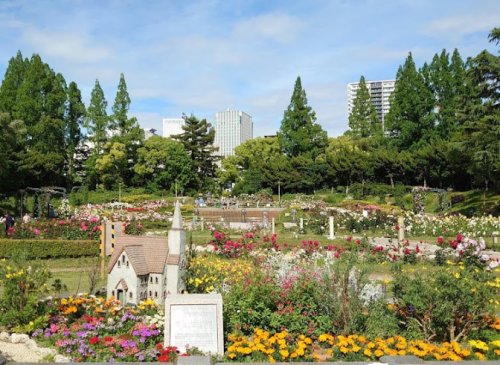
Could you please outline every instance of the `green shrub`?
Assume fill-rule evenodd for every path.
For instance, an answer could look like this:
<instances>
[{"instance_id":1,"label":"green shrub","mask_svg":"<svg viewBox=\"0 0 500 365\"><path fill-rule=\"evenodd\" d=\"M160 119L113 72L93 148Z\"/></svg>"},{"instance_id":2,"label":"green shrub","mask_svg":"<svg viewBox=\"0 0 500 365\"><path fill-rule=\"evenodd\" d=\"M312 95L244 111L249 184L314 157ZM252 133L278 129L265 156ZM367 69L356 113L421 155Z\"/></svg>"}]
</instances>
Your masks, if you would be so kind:
<instances>
[{"instance_id":1,"label":"green shrub","mask_svg":"<svg viewBox=\"0 0 500 365\"><path fill-rule=\"evenodd\" d=\"M87 240L57 240L11 239L0 239L0 257L12 257L18 252L26 252L27 258L32 259L41 258L39 259L52 258L74 257L93 256L97 256L99 253L99 242Z\"/></svg>"},{"instance_id":2,"label":"green shrub","mask_svg":"<svg viewBox=\"0 0 500 365\"><path fill-rule=\"evenodd\" d=\"M368 315L366 321L366 327L364 334L370 338L377 338L375 337L385 338L397 335L400 333L398 320L390 309L386 299L382 298L372 303L371 303L368 309Z\"/></svg>"},{"instance_id":3,"label":"green shrub","mask_svg":"<svg viewBox=\"0 0 500 365\"><path fill-rule=\"evenodd\" d=\"M407 337L412 337L411 334L420 333L426 340L439 341L460 341L466 339L470 332L480 330L488 324L483 320L483 315L495 313L491 303L498 297L498 290L490 285L495 274L473 268L458 266L441 267L437 271L431 270L417 273L402 270L398 265L393 286L394 298L398 318L403 326Z\"/></svg>"},{"instance_id":4,"label":"green shrub","mask_svg":"<svg viewBox=\"0 0 500 365\"><path fill-rule=\"evenodd\" d=\"M9 328L25 325L36 318L46 314L45 304L39 300L41 296L48 293L47 283L50 278L50 274L49 270L38 262L27 264L27 258L25 254L19 253L18 255L14 255L10 261L1 260L0 265L0 283L3 287L3 293L0 299L0 324Z\"/></svg>"}]
</instances>

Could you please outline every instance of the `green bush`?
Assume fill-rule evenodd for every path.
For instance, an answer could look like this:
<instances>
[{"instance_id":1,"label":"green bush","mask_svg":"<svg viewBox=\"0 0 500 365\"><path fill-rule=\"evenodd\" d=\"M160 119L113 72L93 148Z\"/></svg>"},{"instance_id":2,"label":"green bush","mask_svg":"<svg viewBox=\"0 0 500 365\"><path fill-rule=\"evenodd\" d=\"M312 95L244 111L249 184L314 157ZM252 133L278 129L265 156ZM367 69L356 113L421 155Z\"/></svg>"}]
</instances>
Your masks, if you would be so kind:
<instances>
[{"instance_id":1,"label":"green bush","mask_svg":"<svg viewBox=\"0 0 500 365\"><path fill-rule=\"evenodd\" d=\"M57 240L11 239L0 239L0 257L4 258L13 256L19 252L25 252L29 259L36 259L72 257L95 256L99 255L99 242L87 240Z\"/></svg>"},{"instance_id":2,"label":"green bush","mask_svg":"<svg viewBox=\"0 0 500 365\"><path fill-rule=\"evenodd\" d=\"M494 274L471 267L457 266L441 267L437 270L422 271L418 273L403 270L399 265L394 275L395 279L393 284L394 302L397 309L397 316L408 338L417 333L425 339L435 341L463 341L471 332L481 330L488 325L483 319L485 315L494 315L494 309L492 303L498 296L498 290L489 284L494 280Z\"/></svg>"},{"instance_id":3,"label":"green bush","mask_svg":"<svg viewBox=\"0 0 500 365\"><path fill-rule=\"evenodd\" d=\"M0 284L3 288L3 294L0 298L0 326L5 326L11 328L16 326L25 325L36 318L46 314L46 309L44 303L40 301L40 298L48 293L48 289L47 284L50 278L50 273L48 269L38 262L27 264L27 258L25 254L21 253L19 255L15 255L8 262L5 260L0 261Z\"/></svg>"}]
</instances>

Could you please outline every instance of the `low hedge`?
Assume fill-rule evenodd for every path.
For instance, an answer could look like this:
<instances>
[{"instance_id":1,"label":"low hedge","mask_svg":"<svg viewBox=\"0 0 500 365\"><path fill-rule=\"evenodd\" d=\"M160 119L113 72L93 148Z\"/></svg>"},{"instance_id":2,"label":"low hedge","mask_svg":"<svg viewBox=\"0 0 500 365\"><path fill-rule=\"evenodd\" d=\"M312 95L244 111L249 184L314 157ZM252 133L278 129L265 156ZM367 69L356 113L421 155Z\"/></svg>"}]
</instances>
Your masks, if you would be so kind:
<instances>
[{"instance_id":1,"label":"low hedge","mask_svg":"<svg viewBox=\"0 0 500 365\"><path fill-rule=\"evenodd\" d=\"M11 257L15 252L23 251L27 254L29 259L33 259L38 258L42 259L51 258L78 257L89 256L98 256L99 252L99 242L90 240L56 240L46 239L42 240L26 239L0 239L0 258Z\"/></svg>"}]
</instances>

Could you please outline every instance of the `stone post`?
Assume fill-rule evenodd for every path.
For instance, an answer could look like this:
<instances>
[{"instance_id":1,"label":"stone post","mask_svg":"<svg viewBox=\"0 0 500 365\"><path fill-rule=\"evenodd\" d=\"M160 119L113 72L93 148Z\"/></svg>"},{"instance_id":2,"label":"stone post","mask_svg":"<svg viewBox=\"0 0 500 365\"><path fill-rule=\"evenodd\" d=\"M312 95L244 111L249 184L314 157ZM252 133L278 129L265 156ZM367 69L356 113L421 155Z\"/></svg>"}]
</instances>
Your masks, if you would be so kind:
<instances>
[{"instance_id":1,"label":"stone post","mask_svg":"<svg viewBox=\"0 0 500 365\"><path fill-rule=\"evenodd\" d=\"M275 219L276 218L272 217L272 233L274 236L275 232Z\"/></svg>"},{"instance_id":2,"label":"stone post","mask_svg":"<svg viewBox=\"0 0 500 365\"><path fill-rule=\"evenodd\" d=\"M201 217L200 221L201 219L201 229L203 232L204 228L204 217Z\"/></svg>"},{"instance_id":3,"label":"stone post","mask_svg":"<svg viewBox=\"0 0 500 365\"><path fill-rule=\"evenodd\" d=\"M335 239L334 230L334 218L335 217L331 216L329 218L329 238L330 240L334 240Z\"/></svg>"},{"instance_id":4,"label":"stone post","mask_svg":"<svg viewBox=\"0 0 500 365\"><path fill-rule=\"evenodd\" d=\"M404 241L405 237L405 230L404 221L404 217L398 217L398 219L397 224L399 228L398 233L398 239L399 243L402 243Z\"/></svg>"},{"instance_id":5,"label":"stone post","mask_svg":"<svg viewBox=\"0 0 500 365\"><path fill-rule=\"evenodd\" d=\"M304 219L302 218L300 218L299 225L300 230L302 233L304 226Z\"/></svg>"}]
</instances>

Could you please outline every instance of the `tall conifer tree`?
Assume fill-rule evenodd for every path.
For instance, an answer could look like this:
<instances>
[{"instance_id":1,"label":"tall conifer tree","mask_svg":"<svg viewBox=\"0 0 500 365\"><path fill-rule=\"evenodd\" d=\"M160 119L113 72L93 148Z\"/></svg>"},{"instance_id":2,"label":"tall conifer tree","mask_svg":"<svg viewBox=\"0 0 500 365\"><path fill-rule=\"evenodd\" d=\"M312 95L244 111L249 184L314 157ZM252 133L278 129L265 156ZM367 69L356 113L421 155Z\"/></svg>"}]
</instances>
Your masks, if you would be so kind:
<instances>
[{"instance_id":1,"label":"tall conifer tree","mask_svg":"<svg viewBox=\"0 0 500 365\"><path fill-rule=\"evenodd\" d=\"M185 123L182 128L184 133L173 137L182 143L191 160L197 179L195 184L189 188L199 191L213 188L213 181L215 177L215 163L218 158L215 154L217 150L213 145L215 135L215 131L205 118L200 120L193 115L189 117L184 117Z\"/></svg>"},{"instance_id":2,"label":"tall conifer tree","mask_svg":"<svg viewBox=\"0 0 500 365\"><path fill-rule=\"evenodd\" d=\"M91 98L84 121L84 125L87 129L89 133L88 138L93 144L93 155L99 156L102 152L104 145L108 138L106 133L110 126L110 120L107 114L106 107L107 109L107 102L105 98L104 93L100 85L98 80L96 80L95 85L91 93Z\"/></svg>"},{"instance_id":3,"label":"tall conifer tree","mask_svg":"<svg viewBox=\"0 0 500 365\"><path fill-rule=\"evenodd\" d=\"M81 127L83 126L85 114L85 106L82 100L81 93L76 83L71 81L68 88L68 103L65 124L66 168L68 179L68 183L72 183L76 179L75 172L75 155L77 152L78 147L82 138Z\"/></svg>"},{"instance_id":4,"label":"tall conifer tree","mask_svg":"<svg viewBox=\"0 0 500 365\"><path fill-rule=\"evenodd\" d=\"M353 103L353 107L350 115L349 116L349 126L353 136L363 138L369 137L382 134L382 127L371 99L368 88L367 88L364 76L361 76L358 89Z\"/></svg>"},{"instance_id":5,"label":"tall conifer tree","mask_svg":"<svg viewBox=\"0 0 500 365\"><path fill-rule=\"evenodd\" d=\"M395 89L391 96L391 108L385 119L385 130L391 139L392 143L401 150L405 150L426 142L431 138L434 133L434 121L431 114L434 107L434 98L432 93L427 86L422 75L417 70L410 52L403 66L399 67L396 78Z\"/></svg>"},{"instance_id":6,"label":"tall conifer tree","mask_svg":"<svg viewBox=\"0 0 500 365\"><path fill-rule=\"evenodd\" d=\"M303 90L301 83L301 78L297 77L289 106L285 111L278 135L278 139L283 152L290 157L296 157L303 154L308 155L314 160L319 154L324 153L327 143L327 134L316 121L316 114L308 104L305 90Z\"/></svg>"}]
</instances>

